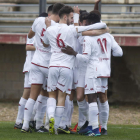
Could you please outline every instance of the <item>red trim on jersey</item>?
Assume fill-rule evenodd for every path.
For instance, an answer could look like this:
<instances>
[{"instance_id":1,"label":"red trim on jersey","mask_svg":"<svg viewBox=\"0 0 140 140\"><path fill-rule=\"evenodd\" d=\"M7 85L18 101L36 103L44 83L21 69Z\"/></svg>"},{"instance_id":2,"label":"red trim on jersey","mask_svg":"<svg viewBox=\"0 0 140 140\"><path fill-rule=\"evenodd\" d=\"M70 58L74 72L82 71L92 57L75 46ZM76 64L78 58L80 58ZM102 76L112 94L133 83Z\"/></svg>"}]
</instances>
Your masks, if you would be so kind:
<instances>
[{"instance_id":1,"label":"red trim on jersey","mask_svg":"<svg viewBox=\"0 0 140 140\"><path fill-rule=\"evenodd\" d=\"M33 83L30 85L42 85L44 84L37 83Z\"/></svg>"},{"instance_id":2,"label":"red trim on jersey","mask_svg":"<svg viewBox=\"0 0 140 140\"><path fill-rule=\"evenodd\" d=\"M53 67L61 67L71 69L69 67L61 66L51 66L48 68Z\"/></svg>"},{"instance_id":3,"label":"red trim on jersey","mask_svg":"<svg viewBox=\"0 0 140 140\"><path fill-rule=\"evenodd\" d=\"M25 74L26 72L30 72L28 71L24 71L23 74Z\"/></svg>"},{"instance_id":4,"label":"red trim on jersey","mask_svg":"<svg viewBox=\"0 0 140 140\"><path fill-rule=\"evenodd\" d=\"M46 67L36 64L32 62L31 63L33 64L40 67L47 68L48 70L48 67Z\"/></svg>"},{"instance_id":5,"label":"red trim on jersey","mask_svg":"<svg viewBox=\"0 0 140 140\"><path fill-rule=\"evenodd\" d=\"M33 46L33 44L27 44L25 45L29 45Z\"/></svg>"},{"instance_id":6,"label":"red trim on jersey","mask_svg":"<svg viewBox=\"0 0 140 140\"><path fill-rule=\"evenodd\" d=\"M32 87L24 87L24 89L30 89Z\"/></svg>"},{"instance_id":7,"label":"red trim on jersey","mask_svg":"<svg viewBox=\"0 0 140 140\"><path fill-rule=\"evenodd\" d=\"M88 53L83 53L84 55L88 55Z\"/></svg>"},{"instance_id":8,"label":"red trim on jersey","mask_svg":"<svg viewBox=\"0 0 140 140\"><path fill-rule=\"evenodd\" d=\"M98 76L100 77L96 77L99 78L110 78L110 76Z\"/></svg>"},{"instance_id":9,"label":"red trim on jersey","mask_svg":"<svg viewBox=\"0 0 140 140\"><path fill-rule=\"evenodd\" d=\"M62 85L62 84L58 82L58 84L64 87L66 85Z\"/></svg>"}]
</instances>

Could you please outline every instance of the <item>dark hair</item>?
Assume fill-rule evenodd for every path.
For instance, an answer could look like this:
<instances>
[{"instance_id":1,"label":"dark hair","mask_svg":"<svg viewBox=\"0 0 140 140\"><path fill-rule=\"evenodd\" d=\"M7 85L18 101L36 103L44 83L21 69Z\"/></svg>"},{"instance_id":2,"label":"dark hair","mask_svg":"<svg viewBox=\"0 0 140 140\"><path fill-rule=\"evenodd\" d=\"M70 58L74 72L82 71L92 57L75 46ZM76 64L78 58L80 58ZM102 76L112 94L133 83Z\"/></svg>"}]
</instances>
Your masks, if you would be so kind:
<instances>
[{"instance_id":1,"label":"dark hair","mask_svg":"<svg viewBox=\"0 0 140 140\"><path fill-rule=\"evenodd\" d=\"M54 14L58 15L60 9L65 6L63 3L56 3L53 5L52 14Z\"/></svg>"},{"instance_id":2,"label":"dark hair","mask_svg":"<svg viewBox=\"0 0 140 140\"><path fill-rule=\"evenodd\" d=\"M48 14L44 12L40 14L39 17L47 17L48 15Z\"/></svg>"},{"instance_id":3,"label":"dark hair","mask_svg":"<svg viewBox=\"0 0 140 140\"><path fill-rule=\"evenodd\" d=\"M53 6L53 4L49 6L47 12L49 12L47 13L52 12Z\"/></svg>"},{"instance_id":4,"label":"dark hair","mask_svg":"<svg viewBox=\"0 0 140 140\"><path fill-rule=\"evenodd\" d=\"M62 18L64 14L65 16L65 14L68 15L72 12L74 12L73 8L69 6L64 6L59 12L59 17Z\"/></svg>"},{"instance_id":5,"label":"dark hair","mask_svg":"<svg viewBox=\"0 0 140 140\"><path fill-rule=\"evenodd\" d=\"M85 10L80 10L80 15L83 13L88 12Z\"/></svg>"},{"instance_id":6,"label":"dark hair","mask_svg":"<svg viewBox=\"0 0 140 140\"><path fill-rule=\"evenodd\" d=\"M100 18L101 21L101 14L98 10L94 10L89 13L94 13L98 15Z\"/></svg>"},{"instance_id":7,"label":"dark hair","mask_svg":"<svg viewBox=\"0 0 140 140\"><path fill-rule=\"evenodd\" d=\"M88 23L91 24L97 23L100 22L100 17L96 14L92 12L90 12L87 18Z\"/></svg>"},{"instance_id":8,"label":"dark hair","mask_svg":"<svg viewBox=\"0 0 140 140\"><path fill-rule=\"evenodd\" d=\"M82 14L80 14L79 21L82 22L84 21L82 20L87 20L87 18L89 14L88 12L82 12Z\"/></svg>"}]
</instances>

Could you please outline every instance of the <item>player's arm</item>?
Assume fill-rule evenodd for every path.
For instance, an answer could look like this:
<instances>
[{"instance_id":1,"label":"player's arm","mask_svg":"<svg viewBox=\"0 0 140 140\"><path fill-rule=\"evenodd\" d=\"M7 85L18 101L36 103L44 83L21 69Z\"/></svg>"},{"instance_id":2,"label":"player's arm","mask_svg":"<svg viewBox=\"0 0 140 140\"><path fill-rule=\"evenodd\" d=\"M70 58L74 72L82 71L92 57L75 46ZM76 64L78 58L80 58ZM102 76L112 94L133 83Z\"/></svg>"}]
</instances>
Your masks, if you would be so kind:
<instances>
[{"instance_id":1,"label":"player's arm","mask_svg":"<svg viewBox=\"0 0 140 140\"><path fill-rule=\"evenodd\" d=\"M33 44L26 44L26 51L35 51L35 48Z\"/></svg>"},{"instance_id":2,"label":"player's arm","mask_svg":"<svg viewBox=\"0 0 140 140\"><path fill-rule=\"evenodd\" d=\"M82 32L82 36L97 36L102 34L107 33L109 32L109 28L108 27L105 29L96 30L86 31Z\"/></svg>"},{"instance_id":3,"label":"player's arm","mask_svg":"<svg viewBox=\"0 0 140 140\"><path fill-rule=\"evenodd\" d=\"M48 36L49 34L47 30L46 31L42 39L43 43L42 41L44 47L49 47L49 41Z\"/></svg>"},{"instance_id":4,"label":"player's arm","mask_svg":"<svg viewBox=\"0 0 140 140\"><path fill-rule=\"evenodd\" d=\"M74 26L79 26L79 18L80 10L77 5L75 8L75 5L73 9L74 11Z\"/></svg>"},{"instance_id":5,"label":"player's arm","mask_svg":"<svg viewBox=\"0 0 140 140\"><path fill-rule=\"evenodd\" d=\"M28 38L30 38L30 39L34 37L35 36L35 32L34 31L33 32L31 28L28 34Z\"/></svg>"},{"instance_id":6,"label":"player's arm","mask_svg":"<svg viewBox=\"0 0 140 140\"><path fill-rule=\"evenodd\" d=\"M112 42L112 48L111 46L112 51L112 55L116 57L120 57L124 54L123 53L122 49L115 40L113 36L111 34Z\"/></svg>"},{"instance_id":7,"label":"player's arm","mask_svg":"<svg viewBox=\"0 0 140 140\"><path fill-rule=\"evenodd\" d=\"M95 0L95 3L94 10L98 10L98 5L101 0Z\"/></svg>"}]
</instances>

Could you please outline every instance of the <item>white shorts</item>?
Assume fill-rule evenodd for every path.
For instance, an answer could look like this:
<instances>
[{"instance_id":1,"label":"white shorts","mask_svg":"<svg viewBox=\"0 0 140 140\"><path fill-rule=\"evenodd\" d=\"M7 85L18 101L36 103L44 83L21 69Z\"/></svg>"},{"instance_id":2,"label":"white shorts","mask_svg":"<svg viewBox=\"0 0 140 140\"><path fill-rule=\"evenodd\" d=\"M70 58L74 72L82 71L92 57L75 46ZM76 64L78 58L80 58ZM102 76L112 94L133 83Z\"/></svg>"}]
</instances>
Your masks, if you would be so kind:
<instances>
[{"instance_id":1,"label":"white shorts","mask_svg":"<svg viewBox=\"0 0 140 140\"><path fill-rule=\"evenodd\" d=\"M25 72L24 75L24 88L26 89L31 88L31 84L29 84L29 72Z\"/></svg>"},{"instance_id":2,"label":"white shorts","mask_svg":"<svg viewBox=\"0 0 140 140\"><path fill-rule=\"evenodd\" d=\"M43 89L46 90L47 90L47 79L49 78L45 78L44 82L42 86Z\"/></svg>"},{"instance_id":3,"label":"white shorts","mask_svg":"<svg viewBox=\"0 0 140 140\"><path fill-rule=\"evenodd\" d=\"M105 93L105 92L108 88L108 78L85 78L85 94L99 93L100 92Z\"/></svg>"},{"instance_id":4,"label":"white shorts","mask_svg":"<svg viewBox=\"0 0 140 140\"><path fill-rule=\"evenodd\" d=\"M77 88L78 80L78 70L79 69L75 68L73 70L73 78L72 89L76 89Z\"/></svg>"},{"instance_id":5,"label":"white shorts","mask_svg":"<svg viewBox=\"0 0 140 140\"><path fill-rule=\"evenodd\" d=\"M42 67L34 65L35 64L31 64L30 74L29 78L30 76L30 80L29 80L31 84L43 84L45 80L48 76L48 73L49 69L47 68Z\"/></svg>"},{"instance_id":6,"label":"white shorts","mask_svg":"<svg viewBox=\"0 0 140 140\"><path fill-rule=\"evenodd\" d=\"M57 88L63 92L65 92L69 94L71 93L72 83L73 75L71 74L73 74L71 69L66 68L62 67L50 67L49 69L48 82L47 91L50 92L56 90Z\"/></svg>"}]
</instances>

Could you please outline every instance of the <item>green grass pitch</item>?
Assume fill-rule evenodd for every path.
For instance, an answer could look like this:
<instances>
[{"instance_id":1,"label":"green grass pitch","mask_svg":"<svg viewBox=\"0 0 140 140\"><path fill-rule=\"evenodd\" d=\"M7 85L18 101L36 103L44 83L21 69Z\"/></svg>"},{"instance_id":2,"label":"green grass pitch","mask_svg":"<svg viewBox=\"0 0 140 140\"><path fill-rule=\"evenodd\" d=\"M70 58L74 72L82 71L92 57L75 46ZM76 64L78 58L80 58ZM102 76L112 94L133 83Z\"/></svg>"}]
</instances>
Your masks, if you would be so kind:
<instances>
[{"instance_id":1,"label":"green grass pitch","mask_svg":"<svg viewBox=\"0 0 140 140\"><path fill-rule=\"evenodd\" d=\"M17 130L13 129L14 125L14 122L0 122L0 140L89 140L93 139L102 140L140 140L140 126L130 125L108 125L108 136L92 137L83 136L76 134L68 134L50 135L48 133L44 134L37 133L33 132L34 133L21 133L20 130Z\"/></svg>"}]
</instances>

